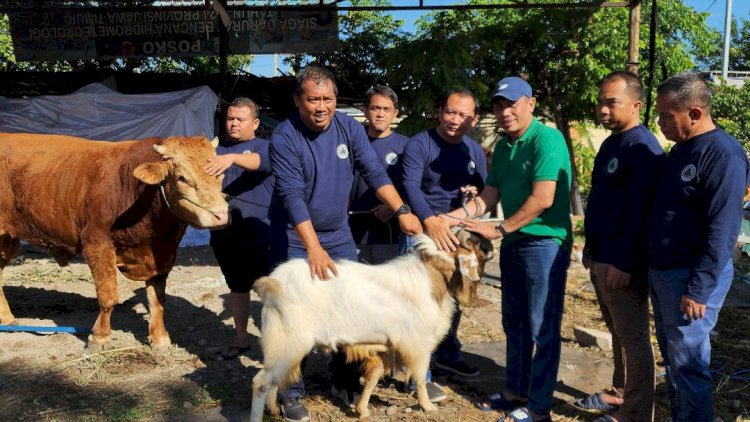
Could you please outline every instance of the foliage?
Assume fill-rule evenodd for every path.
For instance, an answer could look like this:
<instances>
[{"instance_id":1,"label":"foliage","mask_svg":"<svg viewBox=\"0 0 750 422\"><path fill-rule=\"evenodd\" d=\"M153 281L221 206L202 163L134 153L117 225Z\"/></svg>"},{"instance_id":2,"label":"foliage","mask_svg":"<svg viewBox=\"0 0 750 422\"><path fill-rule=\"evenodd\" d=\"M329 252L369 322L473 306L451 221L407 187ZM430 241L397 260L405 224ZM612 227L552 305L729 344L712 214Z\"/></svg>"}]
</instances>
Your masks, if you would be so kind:
<instances>
[{"instance_id":1,"label":"foliage","mask_svg":"<svg viewBox=\"0 0 750 422\"><path fill-rule=\"evenodd\" d=\"M738 88L727 84L723 84L715 88L714 94L712 100L712 115L718 124L727 132L739 140L747 152L750 151L750 83L746 83L740 88Z\"/></svg>"},{"instance_id":2,"label":"foliage","mask_svg":"<svg viewBox=\"0 0 750 422\"><path fill-rule=\"evenodd\" d=\"M374 11L349 11L339 14L339 35L341 39L340 47L337 51L318 54L315 58L300 54L291 56L285 60L295 72L314 60L332 68L339 86L345 86L347 92L357 93L362 96L372 85L388 83L385 74L387 66L384 60L384 53L392 49L394 42L403 36L401 29L404 22L386 13ZM386 6L391 4L385 0L354 0L350 2L354 6Z\"/></svg>"},{"instance_id":3,"label":"foliage","mask_svg":"<svg viewBox=\"0 0 750 422\"><path fill-rule=\"evenodd\" d=\"M732 25L729 58L729 69L737 71L750 71L750 19L743 18L740 20L735 20ZM719 68L718 64L715 68Z\"/></svg>"},{"instance_id":4,"label":"foliage","mask_svg":"<svg viewBox=\"0 0 750 422\"><path fill-rule=\"evenodd\" d=\"M573 152L576 169L578 176L579 187L581 195L588 195L591 188L591 179L594 162L596 155L596 151L583 140L581 139L572 142L573 148Z\"/></svg>"}]
</instances>

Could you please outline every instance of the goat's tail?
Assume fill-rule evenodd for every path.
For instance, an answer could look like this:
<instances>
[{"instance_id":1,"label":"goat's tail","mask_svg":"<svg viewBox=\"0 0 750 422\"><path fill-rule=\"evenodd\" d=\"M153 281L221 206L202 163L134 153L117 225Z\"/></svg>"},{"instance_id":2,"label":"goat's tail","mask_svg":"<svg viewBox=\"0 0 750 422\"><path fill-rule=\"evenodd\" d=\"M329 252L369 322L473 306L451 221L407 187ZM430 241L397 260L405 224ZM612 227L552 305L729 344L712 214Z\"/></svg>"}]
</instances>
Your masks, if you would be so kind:
<instances>
[{"instance_id":1,"label":"goat's tail","mask_svg":"<svg viewBox=\"0 0 750 422\"><path fill-rule=\"evenodd\" d=\"M281 297L282 293L280 281L271 277L265 276L260 278L255 281L252 288L261 298L264 302L268 294L278 297Z\"/></svg>"}]
</instances>

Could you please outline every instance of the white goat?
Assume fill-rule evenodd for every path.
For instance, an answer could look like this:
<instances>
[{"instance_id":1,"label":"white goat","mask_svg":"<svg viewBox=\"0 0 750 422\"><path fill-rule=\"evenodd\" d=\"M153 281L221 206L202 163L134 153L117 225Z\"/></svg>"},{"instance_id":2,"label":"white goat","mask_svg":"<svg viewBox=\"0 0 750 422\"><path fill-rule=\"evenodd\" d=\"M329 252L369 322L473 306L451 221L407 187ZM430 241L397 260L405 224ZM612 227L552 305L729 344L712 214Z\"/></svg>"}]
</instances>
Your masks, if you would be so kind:
<instances>
[{"instance_id":1,"label":"white goat","mask_svg":"<svg viewBox=\"0 0 750 422\"><path fill-rule=\"evenodd\" d=\"M415 253L375 266L346 261L336 262L339 276L328 281L311 278L308 263L302 259L291 260L277 267L271 274L256 281L253 287L263 301L261 338L265 367L253 378L253 398L250 422L261 422L265 403L273 414L278 412L276 401L277 390L300 378L300 362L316 346L334 349L343 347L350 361L363 361L365 384L356 408L361 418L368 418L368 399L384 371L383 358L386 353L395 353L401 363L407 367L407 378L416 381L418 402L424 411L435 411L436 407L429 401L425 383L431 353L449 330L455 302L454 297L466 305L474 298L485 260L484 242L466 231L458 234L462 246L454 253L441 252L427 235L417 235Z\"/></svg>"}]
</instances>

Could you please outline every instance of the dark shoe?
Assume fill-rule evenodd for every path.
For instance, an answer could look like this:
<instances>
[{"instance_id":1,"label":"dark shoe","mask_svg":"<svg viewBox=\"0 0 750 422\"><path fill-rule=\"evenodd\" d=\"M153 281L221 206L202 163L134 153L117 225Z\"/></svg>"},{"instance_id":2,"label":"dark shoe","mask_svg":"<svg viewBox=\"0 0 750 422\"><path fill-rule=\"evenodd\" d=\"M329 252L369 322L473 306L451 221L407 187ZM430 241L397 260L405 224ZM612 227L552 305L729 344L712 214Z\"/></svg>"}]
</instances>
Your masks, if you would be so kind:
<instances>
[{"instance_id":1,"label":"dark shoe","mask_svg":"<svg viewBox=\"0 0 750 422\"><path fill-rule=\"evenodd\" d=\"M572 406L584 411L594 413L613 413L619 410L619 406L607 403L603 400L602 393L597 393L577 400L572 403Z\"/></svg>"},{"instance_id":2,"label":"dark shoe","mask_svg":"<svg viewBox=\"0 0 750 422\"><path fill-rule=\"evenodd\" d=\"M355 408L356 404L359 400L360 394L355 392L351 392L345 389L338 389L334 386L331 387L331 392L333 396L340 399L350 408Z\"/></svg>"},{"instance_id":3,"label":"dark shoe","mask_svg":"<svg viewBox=\"0 0 750 422\"><path fill-rule=\"evenodd\" d=\"M461 360L453 362L442 362L435 360L432 364L437 368L451 372L458 375L466 377L473 377L479 375L480 371L475 367L473 367L465 363L465 361Z\"/></svg>"},{"instance_id":4,"label":"dark shoe","mask_svg":"<svg viewBox=\"0 0 750 422\"><path fill-rule=\"evenodd\" d=\"M427 382L426 387L428 397L431 403L437 403L446 400L448 396L440 385L434 382Z\"/></svg>"},{"instance_id":5,"label":"dark shoe","mask_svg":"<svg viewBox=\"0 0 750 422\"><path fill-rule=\"evenodd\" d=\"M506 411L524 406L527 402L526 400L514 399L510 399L506 397L501 393L497 393L491 396L487 399L489 400L477 403L477 407L484 412L489 412L493 410L501 410Z\"/></svg>"},{"instance_id":6,"label":"dark shoe","mask_svg":"<svg viewBox=\"0 0 750 422\"><path fill-rule=\"evenodd\" d=\"M300 397L291 397L293 398L282 399L280 408L283 417L286 421L293 422L306 422L310 420L309 414Z\"/></svg>"},{"instance_id":7,"label":"dark shoe","mask_svg":"<svg viewBox=\"0 0 750 422\"><path fill-rule=\"evenodd\" d=\"M617 420L613 417L609 415L603 415L591 422L617 422Z\"/></svg>"},{"instance_id":8,"label":"dark shoe","mask_svg":"<svg viewBox=\"0 0 750 422\"><path fill-rule=\"evenodd\" d=\"M221 350L220 355L223 360L232 360L236 358L240 355L250 350L249 346L244 347L230 346L226 346Z\"/></svg>"},{"instance_id":9,"label":"dark shoe","mask_svg":"<svg viewBox=\"0 0 750 422\"><path fill-rule=\"evenodd\" d=\"M549 415L535 420L532 415L527 408L521 407L510 412L505 415L507 416L499 418L499 422L505 421L505 418L509 417L515 422L551 422L552 420Z\"/></svg>"}]
</instances>

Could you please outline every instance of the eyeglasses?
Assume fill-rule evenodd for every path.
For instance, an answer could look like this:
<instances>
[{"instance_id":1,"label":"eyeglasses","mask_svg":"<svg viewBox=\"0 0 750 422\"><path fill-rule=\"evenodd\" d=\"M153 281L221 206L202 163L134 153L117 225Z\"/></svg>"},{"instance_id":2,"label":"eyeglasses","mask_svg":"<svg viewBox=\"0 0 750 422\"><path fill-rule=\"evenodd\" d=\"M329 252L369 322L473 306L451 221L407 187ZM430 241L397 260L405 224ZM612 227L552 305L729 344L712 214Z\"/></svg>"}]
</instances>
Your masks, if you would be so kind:
<instances>
[{"instance_id":1,"label":"eyeglasses","mask_svg":"<svg viewBox=\"0 0 750 422\"><path fill-rule=\"evenodd\" d=\"M387 107L375 106L368 106L368 110L372 112L377 113L381 111L386 113L390 113L394 111L394 108L385 106Z\"/></svg>"},{"instance_id":2,"label":"eyeglasses","mask_svg":"<svg viewBox=\"0 0 750 422\"><path fill-rule=\"evenodd\" d=\"M474 118L474 115L471 115L461 112L448 108L444 108L442 114L448 118L449 120L453 120L457 115L460 118L461 122L465 122L466 120Z\"/></svg>"}]
</instances>

